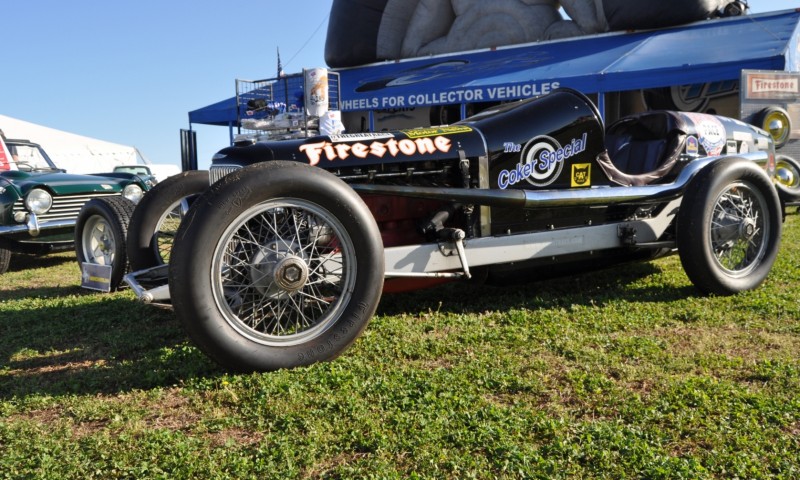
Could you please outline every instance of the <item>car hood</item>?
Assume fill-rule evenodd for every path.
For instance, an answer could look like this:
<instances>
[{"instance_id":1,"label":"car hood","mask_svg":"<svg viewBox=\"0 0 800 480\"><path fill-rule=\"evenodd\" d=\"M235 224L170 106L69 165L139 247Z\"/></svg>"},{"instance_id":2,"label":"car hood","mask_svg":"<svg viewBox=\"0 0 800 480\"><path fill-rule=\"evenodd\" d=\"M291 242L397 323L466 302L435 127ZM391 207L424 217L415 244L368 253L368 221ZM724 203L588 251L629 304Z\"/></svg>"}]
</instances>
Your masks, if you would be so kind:
<instances>
[{"instance_id":1,"label":"car hood","mask_svg":"<svg viewBox=\"0 0 800 480\"><path fill-rule=\"evenodd\" d=\"M93 175L68 174L61 172L27 172L14 171L2 173L3 178L13 184L23 195L32 189L40 186L45 187L57 195L62 195L103 192L108 193L121 191L131 181L122 179Z\"/></svg>"}]
</instances>

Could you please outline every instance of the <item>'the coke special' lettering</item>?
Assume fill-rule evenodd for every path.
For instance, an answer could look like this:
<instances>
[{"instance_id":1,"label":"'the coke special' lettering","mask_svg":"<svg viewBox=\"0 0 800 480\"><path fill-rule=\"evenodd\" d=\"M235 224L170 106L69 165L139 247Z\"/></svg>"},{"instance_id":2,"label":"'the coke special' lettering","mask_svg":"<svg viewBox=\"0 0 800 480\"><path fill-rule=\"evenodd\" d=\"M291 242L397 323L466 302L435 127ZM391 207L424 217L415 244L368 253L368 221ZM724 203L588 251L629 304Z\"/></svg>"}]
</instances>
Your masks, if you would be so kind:
<instances>
[{"instance_id":1,"label":"'the coke special' lettering","mask_svg":"<svg viewBox=\"0 0 800 480\"><path fill-rule=\"evenodd\" d=\"M536 186L543 186L552 182L561 170L558 166L568 159L586 150L587 146L587 136L585 132L581 138L573 138L566 146L555 148L548 143L544 143L544 147L528 155L532 156L528 162L524 161L520 162L511 170L502 170L498 177L498 185L502 190L525 180Z\"/></svg>"},{"instance_id":2,"label":"'the coke special' lettering","mask_svg":"<svg viewBox=\"0 0 800 480\"><path fill-rule=\"evenodd\" d=\"M301 152L305 153L312 166L318 164L324 154L325 158L330 161L338 160L345 160L351 156L363 159L370 155L381 158L388 154L393 157L401 154L408 156L419 154L424 155L439 152L448 153L452 146L450 139L441 135L434 138L403 139L399 140L393 139L384 142L380 141L375 141L369 144L359 143L349 144L339 143L335 144L327 141L305 144L299 147Z\"/></svg>"}]
</instances>

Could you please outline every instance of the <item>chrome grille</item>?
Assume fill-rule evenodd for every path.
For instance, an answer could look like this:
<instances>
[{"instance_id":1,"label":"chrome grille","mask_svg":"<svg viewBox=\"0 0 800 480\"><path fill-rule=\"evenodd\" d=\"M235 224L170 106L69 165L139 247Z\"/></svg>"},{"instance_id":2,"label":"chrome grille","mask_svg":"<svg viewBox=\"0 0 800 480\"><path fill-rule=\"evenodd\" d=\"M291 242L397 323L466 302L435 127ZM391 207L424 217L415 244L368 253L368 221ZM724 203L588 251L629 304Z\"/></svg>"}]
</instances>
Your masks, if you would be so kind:
<instances>
[{"instance_id":1,"label":"chrome grille","mask_svg":"<svg viewBox=\"0 0 800 480\"><path fill-rule=\"evenodd\" d=\"M37 215L37 218L40 223L45 223L51 221L77 219L79 213L84 204L90 200L96 198L119 195L119 193L95 193L91 194L59 196L53 196L53 204L48 213ZM28 211L24 206L23 199L18 199L13 206L13 213L21 212L28 213Z\"/></svg>"},{"instance_id":2,"label":"chrome grille","mask_svg":"<svg viewBox=\"0 0 800 480\"><path fill-rule=\"evenodd\" d=\"M211 185L230 173L242 168L242 166L236 165L211 165L209 172L209 178Z\"/></svg>"}]
</instances>

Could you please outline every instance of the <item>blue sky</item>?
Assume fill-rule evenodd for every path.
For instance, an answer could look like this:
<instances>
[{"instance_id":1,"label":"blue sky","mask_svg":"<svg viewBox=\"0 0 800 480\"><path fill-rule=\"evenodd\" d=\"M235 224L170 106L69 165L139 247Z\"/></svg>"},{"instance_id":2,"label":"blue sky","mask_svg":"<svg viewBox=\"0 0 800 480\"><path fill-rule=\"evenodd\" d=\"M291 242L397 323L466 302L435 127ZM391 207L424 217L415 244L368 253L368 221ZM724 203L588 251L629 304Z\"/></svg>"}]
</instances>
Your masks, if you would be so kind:
<instances>
[{"instance_id":1,"label":"blue sky","mask_svg":"<svg viewBox=\"0 0 800 480\"><path fill-rule=\"evenodd\" d=\"M0 88L0 114L50 127L113 142L136 146L154 163L180 164L179 129L188 127L188 112L235 95L235 79L258 79L272 77L276 72L276 48L280 48L282 64L288 73L299 72L302 68L324 66L324 47L331 0L266 0L246 2L203 0L148 0L128 1L74 0L18 0L4 2L2 29L3 46ZM196 126L200 166L207 165L212 154L228 142L227 127ZM753 13L800 7L797 0L749 0Z\"/></svg>"}]
</instances>

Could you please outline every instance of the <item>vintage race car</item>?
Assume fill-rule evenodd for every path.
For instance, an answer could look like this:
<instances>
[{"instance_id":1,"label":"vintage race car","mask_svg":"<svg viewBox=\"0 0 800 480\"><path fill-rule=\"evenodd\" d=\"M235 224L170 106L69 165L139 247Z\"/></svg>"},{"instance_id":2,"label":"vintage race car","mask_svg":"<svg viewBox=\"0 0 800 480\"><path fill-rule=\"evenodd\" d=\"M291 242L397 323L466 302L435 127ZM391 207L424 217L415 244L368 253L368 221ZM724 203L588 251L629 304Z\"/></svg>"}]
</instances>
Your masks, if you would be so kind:
<instances>
[{"instance_id":1,"label":"vintage race car","mask_svg":"<svg viewBox=\"0 0 800 480\"><path fill-rule=\"evenodd\" d=\"M124 242L124 236L120 230L115 237L108 227L120 223L117 219L118 213L125 215L124 222L133 211L135 204L149 187L137 176L127 173L116 173L85 175L68 174L56 166L41 146L28 140L0 138L0 275L9 268L12 253L45 254L55 251L75 248L80 261L95 263L111 263L114 259L109 255L116 237L117 242ZM116 282L120 283L124 268L119 267ZM117 264L122 264L125 258L117 258Z\"/></svg>"},{"instance_id":2,"label":"vintage race car","mask_svg":"<svg viewBox=\"0 0 800 480\"><path fill-rule=\"evenodd\" d=\"M129 256L134 272L125 278L143 301L171 303L193 340L213 359L232 370L273 370L333 359L354 342L372 317L383 292L409 290L447 281L473 278L483 282L515 282L634 260L646 260L677 252L691 281L703 292L724 295L755 288L766 278L776 257L781 236L783 207L774 187L775 151L768 133L739 121L709 115L659 111L623 118L606 128L593 102L577 91L562 89L540 98L494 107L453 125L388 132L344 134L289 141L241 144L226 148L215 155L209 172L188 172L156 186L135 210L128 233Z\"/></svg>"}]
</instances>

